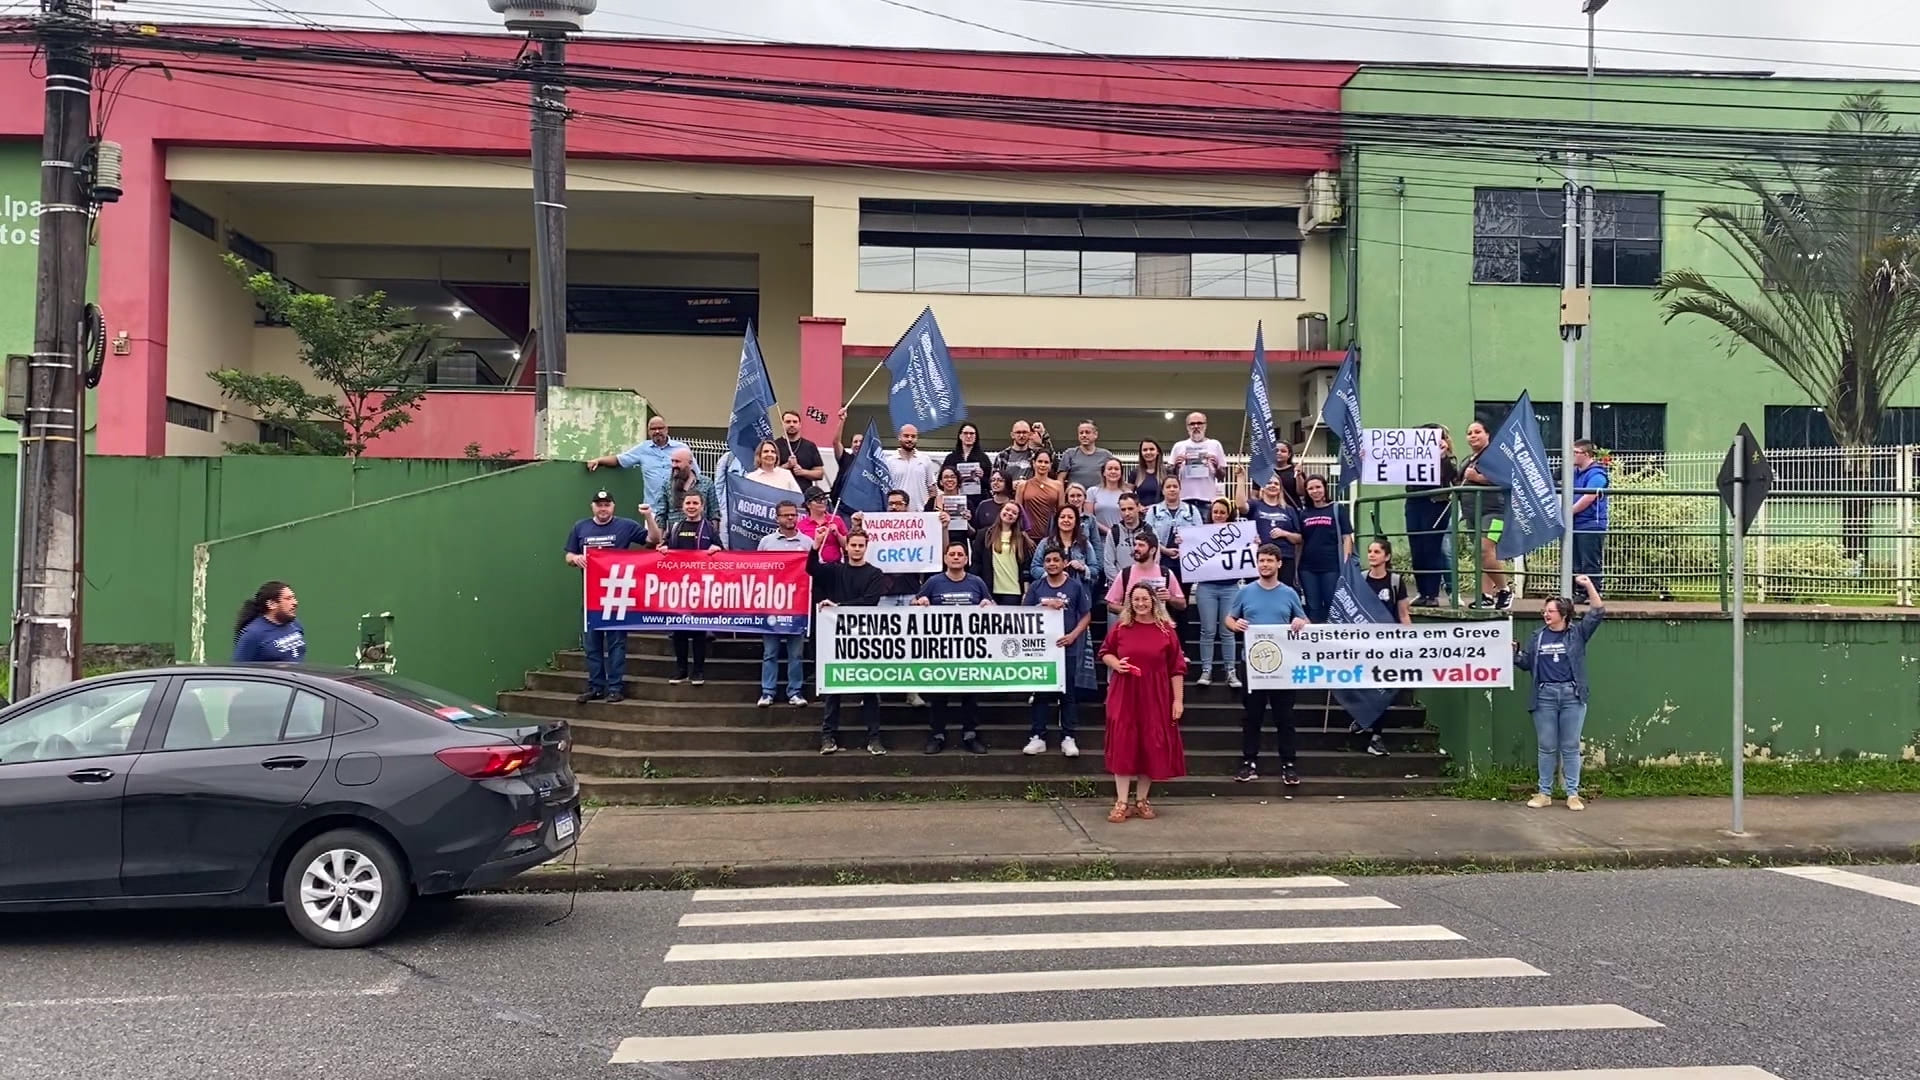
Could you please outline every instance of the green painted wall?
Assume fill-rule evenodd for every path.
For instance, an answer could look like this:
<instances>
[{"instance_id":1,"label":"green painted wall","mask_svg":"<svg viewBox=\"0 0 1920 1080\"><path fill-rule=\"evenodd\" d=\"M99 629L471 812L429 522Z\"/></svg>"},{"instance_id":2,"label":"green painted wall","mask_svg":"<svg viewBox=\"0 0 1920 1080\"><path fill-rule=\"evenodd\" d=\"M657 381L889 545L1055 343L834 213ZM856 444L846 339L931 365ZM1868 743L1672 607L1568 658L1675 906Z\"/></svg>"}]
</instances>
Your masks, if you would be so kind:
<instances>
[{"instance_id":1,"label":"green painted wall","mask_svg":"<svg viewBox=\"0 0 1920 1080\"><path fill-rule=\"evenodd\" d=\"M34 142L0 142L0 356L30 352L33 344L38 252L40 173L40 147ZM17 424L0 416L0 453L12 454L17 444ZM97 391L87 391L86 448L91 451L97 420ZM97 298L99 249L89 248L90 271L87 294L90 299Z\"/></svg>"},{"instance_id":2,"label":"green painted wall","mask_svg":"<svg viewBox=\"0 0 1920 1080\"><path fill-rule=\"evenodd\" d=\"M1558 188L1558 174L1527 155L1460 145L1409 152L1367 147L1365 130L1358 129L1359 326L1364 355L1362 396L1365 424L1381 426L1438 421L1462 430L1476 400L1512 401L1525 388L1538 403L1561 400L1558 286L1470 284L1475 187ZM1690 317L1662 326L1651 288L1605 287L1594 298L1594 397L1601 402L1667 402L1667 449L1717 450L1726 446L1741 421L1761 429L1765 405L1806 404L1807 397L1760 356L1744 349L1729 355L1717 327ZM1619 76L1599 79L1597 118L1601 123L1819 130L1847 94L1875 88L1870 85L1796 80ZM1584 124L1588 110L1584 76L1381 67L1362 69L1344 93L1343 108L1360 113L1549 118ZM1726 163L1638 156L1638 169L1609 161L1595 183L1600 190L1663 192L1663 268L1688 267L1744 284L1738 268L1695 223L1699 205L1730 201L1731 191L1715 182ZM1892 83L1887 102L1901 126L1920 129L1920 88ZM1910 380L1893 403L1920 405L1920 380Z\"/></svg>"},{"instance_id":3,"label":"green painted wall","mask_svg":"<svg viewBox=\"0 0 1920 1080\"><path fill-rule=\"evenodd\" d=\"M549 454L550 459L580 462L606 455L619 453L645 440L646 426L651 414L647 400L631 390L556 387L549 390L548 421L550 429Z\"/></svg>"},{"instance_id":4,"label":"green painted wall","mask_svg":"<svg viewBox=\"0 0 1920 1080\"><path fill-rule=\"evenodd\" d=\"M343 459L242 456L215 458L88 457L83 640L90 644L170 644L184 631L192 546L210 539L240 534L313 513L381 499L497 470L496 464L458 460L369 460L356 468ZM0 553L10 568L13 556L12 511L15 502L16 458L0 454L0 507L5 507L9 526L0 532ZM10 605L10 591L0 595L0 611Z\"/></svg>"},{"instance_id":5,"label":"green painted wall","mask_svg":"<svg viewBox=\"0 0 1920 1080\"><path fill-rule=\"evenodd\" d=\"M1871 755L1910 759L1920 752L1920 618L1849 613L1842 617L1750 616L1747 626L1746 752L1748 757L1803 758ZM1610 616L1589 646L1589 675L1592 693L1584 734L1589 763L1729 761L1731 742L1731 621L1725 618L1636 615ZM1422 695L1455 763L1471 770L1494 764L1531 766L1535 759L1535 739L1527 705L1528 677L1519 675L1514 691L1429 693ZM1519 619L1514 630L1524 637L1538 628L1538 621Z\"/></svg>"},{"instance_id":6,"label":"green painted wall","mask_svg":"<svg viewBox=\"0 0 1920 1080\"><path fill-rule=\"evenodd\" d=\"M204 624L196 632L183 621L175 646L183 659L199 653L215 663L230 655L233 613L262 581L281 578L296 587L309 643L308 662L343 665L352 662L362 613L390 612L397 673L489 702L501 688L521 685L525 670L543 666L554 651L577 640L582 621L580 576L561 559L566 531L588 512L590 493L596 486L611 485L622 506L639 501L639 478L629 470L590 475L573 461L530 464L211 542L205 546Z\"/></svg>"}]
</instances>

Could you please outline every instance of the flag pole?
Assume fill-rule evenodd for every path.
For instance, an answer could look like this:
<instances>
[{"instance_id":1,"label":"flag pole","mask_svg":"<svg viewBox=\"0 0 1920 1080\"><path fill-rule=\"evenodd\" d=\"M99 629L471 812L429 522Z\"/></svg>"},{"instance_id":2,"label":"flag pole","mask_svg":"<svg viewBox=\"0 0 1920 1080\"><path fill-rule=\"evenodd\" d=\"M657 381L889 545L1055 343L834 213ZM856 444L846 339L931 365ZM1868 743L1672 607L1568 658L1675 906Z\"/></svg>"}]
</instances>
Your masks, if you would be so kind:
<instances>
[{"instance_id":1,"label":"flag pole","mask_svg":"<svg viewBox=\"0 0 1920 1080\"><path fill-rule=\"evenodd\" d=\"M857 399L859 395L870 383L873 377L877 375L886 365L884 358L866 377L863 381L843 403L843 408L848 407Z\"/></svg>"}]
</instances>

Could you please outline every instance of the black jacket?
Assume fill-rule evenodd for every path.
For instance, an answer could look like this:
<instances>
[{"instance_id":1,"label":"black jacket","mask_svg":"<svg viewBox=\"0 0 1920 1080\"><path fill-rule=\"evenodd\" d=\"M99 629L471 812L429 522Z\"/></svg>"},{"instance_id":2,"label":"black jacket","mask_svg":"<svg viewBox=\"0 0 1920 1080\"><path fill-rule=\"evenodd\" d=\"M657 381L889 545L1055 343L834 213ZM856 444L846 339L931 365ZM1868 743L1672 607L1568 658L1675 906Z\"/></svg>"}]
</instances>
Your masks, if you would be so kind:
<instances>
[{"instance_id":1,"label":"black jacket","mask_svg":"<svg viewBox=\"0 0 1920 1080\"><path fill-rule=\"evenodd\" d=\"M892 584L889 576L871 564L855 566L843 561L822 563L817 549L808 554L808 571L815 584L814 601L828 600L839 606L871 607L879 605L881 597L888 594Z\"/></svg>"}]
</instances>

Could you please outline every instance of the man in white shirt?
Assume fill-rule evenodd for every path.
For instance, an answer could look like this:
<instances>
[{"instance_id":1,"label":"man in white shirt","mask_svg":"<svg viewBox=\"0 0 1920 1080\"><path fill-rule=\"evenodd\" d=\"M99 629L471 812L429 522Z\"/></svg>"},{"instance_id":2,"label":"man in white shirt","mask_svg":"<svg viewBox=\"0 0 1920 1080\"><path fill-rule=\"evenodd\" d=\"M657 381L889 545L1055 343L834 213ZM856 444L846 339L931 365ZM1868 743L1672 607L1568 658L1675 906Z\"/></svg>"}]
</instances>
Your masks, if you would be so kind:
<instances>
[{"instance_id":1,"label":"man in white shirt","mask_svg":"<svg viewBox=\"0 0 1920 1080\"><path fill-rule=\"evenodd\" d=\"M1226 458L1224 448L1218 440L1207 437L1207 416L1197 410L1186 417L1188 437L1175 443L1171 450L1171 461L1174 473L1180 478L1185 501L1196 508L1204 521L1210 513L1211 504L1220 494L1220 484L1226 477Z\"/></svg>"},{"instance_id":2,"label":"man in white shirt","mask_svg":"<svg viewBox=\"0 0 1920 1080\"><path fill-rule=\"evenodd\" d=\"M917 452L917 428L909 423L900 428L898 436L898 449L885 457L894 488L906 492L909 497L909 507L923 506L932 498L937 486L938 465L932 458Z\"/></svg>"}]
</instances>

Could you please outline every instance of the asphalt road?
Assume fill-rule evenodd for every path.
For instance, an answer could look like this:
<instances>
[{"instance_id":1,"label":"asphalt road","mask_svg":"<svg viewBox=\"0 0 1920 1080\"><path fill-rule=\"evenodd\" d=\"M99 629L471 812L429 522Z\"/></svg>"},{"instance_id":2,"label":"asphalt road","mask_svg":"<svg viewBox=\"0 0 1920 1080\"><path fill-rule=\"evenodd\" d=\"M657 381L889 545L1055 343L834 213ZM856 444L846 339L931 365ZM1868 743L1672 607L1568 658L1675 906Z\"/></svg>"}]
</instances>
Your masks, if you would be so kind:
<instances>
[{"instance_id":1,"label":"asphalt road","mask_svg":"<svg viewBox=\"0 0 1920 1080\"><path fill-rule=\"evenodd\" d=\"M1266 881L1246 888L1182 881L1175 888L775 897L714 899L683 893L471 897L425 910L377 950L329 953L300 945L276 913L86 915L0 919L0 1078L612 1077L705 1080L1196 1077L1296 1078L1445 1076L1535 1070L1539 1080L1892 1080L1920 1076L1920 866L1858 868L1832 879L1733 869ZM695 998L671 987L723 983Z\"/></svg>"}]
</instances>

